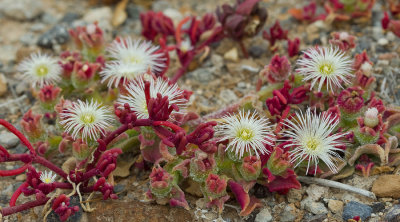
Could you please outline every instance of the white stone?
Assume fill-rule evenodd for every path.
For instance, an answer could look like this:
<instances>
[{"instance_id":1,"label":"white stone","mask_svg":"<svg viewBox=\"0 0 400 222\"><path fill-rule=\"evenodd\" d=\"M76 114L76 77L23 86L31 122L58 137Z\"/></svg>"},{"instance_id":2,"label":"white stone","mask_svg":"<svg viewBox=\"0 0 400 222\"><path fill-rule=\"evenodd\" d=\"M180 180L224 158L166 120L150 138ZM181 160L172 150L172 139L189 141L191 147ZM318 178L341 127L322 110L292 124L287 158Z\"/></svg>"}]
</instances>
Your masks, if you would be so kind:
<instances>
[{"instance_id":1,"label":"white stone","mask_svg":"<svg viewBox=\"0 0 400 222\"><path fill-rule=\"evenodd\" d=\"M273 219L271 214L268 208L265 208L263 209L256 215L255 222L269 222L273 220L271 219Z\"/></svg>"}]
</instances>

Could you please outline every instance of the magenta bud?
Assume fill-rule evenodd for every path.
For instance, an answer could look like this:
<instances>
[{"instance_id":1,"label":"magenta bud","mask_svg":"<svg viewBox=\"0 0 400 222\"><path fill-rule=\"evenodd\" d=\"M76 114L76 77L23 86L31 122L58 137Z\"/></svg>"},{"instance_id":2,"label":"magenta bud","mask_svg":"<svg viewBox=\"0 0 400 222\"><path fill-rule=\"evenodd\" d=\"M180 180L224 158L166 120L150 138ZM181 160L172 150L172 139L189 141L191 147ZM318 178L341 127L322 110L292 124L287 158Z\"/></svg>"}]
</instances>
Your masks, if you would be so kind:
<instances>
[{"instance_id":1,"label":"magenta bud","mask_svg":"<svg viewBox=\"0 0 400 222\"><path fill-rule=\"evenodd\" d=\"M226 195L227 180L228 179L223 176L221 178L219 175L213 174L210 173L205 181L205 185L203 189L202 187L202 190L205 195L205 197L211 201L211 200L216 199L225 195Z\"/></svg>"},{"instance_id":2,"label":"magenta bud","mask_svg":"<svg viewBox=\"0 0 400 222\"><path fill-rule=\"evenodd\" d=\"M51 111L52 111L58 99L59 95L61 91L61 88L51 85L44 85L40 90L38 94L39 99L42 104L46 110Z\"/></svg>"},{"instance_id":3,"label":"magenta bud","mask_svg":"<svg viewBox=\"0 0 400 222\"><path fill-rule=\"evenodd\" d=\"M159 197L163 197L167 196L170 192L172 188L172 181L173 179L171 175L161 167L154 167L149 177L150 177L150 187L151 191L155 196Z\"/></svg>"},{"instance_id":4,"label":"magenta bud","mask_svg":"<svg viewBox=\"0 0 400 222\"><path fill-rule=\"evenodd\" d=\"M344 90L340 93L337 99L337 104L338 102L339 107L343 113L345 118L347 117L346 114L349 115L357 114L361 109L364 105L364 100L362 96L364 92L360 87L356 86Z\"/></svg>"},{"instance_id":5,"label":"magenta bud","mask_svg":"<svg viewBox=\"0 0 400 222\"><path fill-rule=\"evenodd\" d=\"M329 42L333 45L336 46L343 51L347 51L356 47L356 42L355 44L356 37L346 32L334 32L331 34L332 38Z\"/></svg>"},{"instance_id":6,"label":"magenta bud","mask_svg":"<svg viewBox=\"0 0 400 222\"><path fill-rule=\"evenodd\" d=\"M81 161L85 159L91 154L92 150L92 148L88 146L88 145L85 141L81 139L78 139L72 143L72 149L74 157Z\"/></svg>"},{"instance_id":7,"label":"magenta bud","mask_svg":"<svg viewBox=\"0 0 400 222\"><path fill-rule=\"evenodd\" d=\"M290 73L291 69L291 65L286 56L284 56L280 57L279 55L275 55L271 60L269 65L264 67L263 71L262 69L259 75L262 77L266 78L270 83L282 82L287 79Z\"/></svg>"},{"instance_id":8,"label":"magenta bud","mask_svg":"<svg viewBox=\"0 0 400 222\"><path fill-rule=\"evenodd\" d=\"M195 154L196 155L195 157L191 159L190 166L190 175L192 179L198 182L203 182L207 177L209 173L216 173L217 169L216 163L214 158L214 154L209 154L205 153L200 150L197 150Z\"/></svg>"},{"instance_id":9,"label":"magenta bud","mask_svg":"<svg viewBox=\"0 0 400 222\"><path fill-rule=\"evenodd\" d=\"M291 164L290 165L288 154L283 151L280 147L275 147L274 152L273 152L268 160L267 165L267 167L272 174L275 175L281 175L285 174L287 169L289 168Z\"/></svg>"},{"instance_id":10,"label":"magenta bud","mask_svg":"<svg viewBox=\"0 0 400 222\"><path fill-rule=\"evenodd\" d=\"M248 156L244 157L243 161L239 169L239 171L244 179L247 181L249 181L256 180L260 174L261 170L261 160L259 159L255 156Z\"/></svg>"},{"instance_id":11,"label":"magenta bud","mask_svg":"<svg viewBox=\"0 0 400 222\"><path fill-rule=\"evenodd\" d=\"M37 114L37 115L32 113L32 110L30 109L25 113L20 122L22 129L25 134L29 136L29 138L33 140L37 140L41 138L44 132L44 130L41 122L42 116L43 115Z\"/></svg>"}]
</instances>

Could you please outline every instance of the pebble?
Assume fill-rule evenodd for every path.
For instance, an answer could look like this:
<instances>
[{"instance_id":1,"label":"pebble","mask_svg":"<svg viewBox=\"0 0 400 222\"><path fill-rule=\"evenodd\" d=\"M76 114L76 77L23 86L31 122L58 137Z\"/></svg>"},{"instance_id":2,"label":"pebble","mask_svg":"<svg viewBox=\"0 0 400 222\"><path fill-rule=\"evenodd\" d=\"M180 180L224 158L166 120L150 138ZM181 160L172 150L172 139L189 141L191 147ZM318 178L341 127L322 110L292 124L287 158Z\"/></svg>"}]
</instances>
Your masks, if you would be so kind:
<instances>
[{"instance_id":1,"label":"pebble","mask_svg":"<svg viewBox=\"0 0 400 222\"><path fill-rule=\"evenodd\" d=\"M302 221L309 222L321 222L326 221L324 220L328 217L326 216L328 215L324 214L315 215L310 214L306 216L305 217Z\"/></svg>"},{"instance_id":2,"label":"pebble","mask_svg":"<svg viewBox=\"0 0 400 222\"><path fill-rule=\"evenodd\" d=\"M328 187L324 187L313 184L306 189L306 192L310 198L314 201L318 201L324 194L328 193L329 188Z\"/></svg>"},{"instance_id":3,"label":"pebble","mask_svg":"<svg viewBox=\"0 0 400 222\"><path fill-rule=\"evenodd\" d=\"M178 25L179 22L183 19L183 15L177 10L172 8L168 8L163 10L163 14L169 17L173 22L175 26ZM188 22L184 24L183 27L187 26L191 23L189 22Z\"/></svg>"},{"instance_id":4,"label":"pebble","mask_svg":"<svg viewBox=\"0 0 400 222\"><path fill-rule=\"evenodd\" d=\"M287 199L289 203L293 203L300 202L302 199L302 195L303 193L301 189L290 189L287 195Z\"/></svg>"},{"instance_id":5,"label":"pebble","mask_svg":"<svg viewBox=\"0 0 400 222\"><path fill-rule=\"evenodd\" d=\"M73 22L81 17L81 15L76 13L71 12L67 12L60 20L59 23L64 23L70 26Z\"/></svg>"},{"instance_id":6,"label":"pebble","mask_svg":"<svg viewBox=\"0 0 400 222\"><path fill-rule=\"evenodd\" d=\"M376 196L381 197L385 197L400 198L400 175L381 175L373 184L371 192L372 191Z\"/></svg>"},{"instance_id":7,"label":"pebble","mask_svg":"<svg viewBox=\"0 0 400 222\"><path fill-rule=\"evenodd\" d=\"M132 3L129 3L126 8L127 14L129 19L136 20L140 18L140 13L146 10L140 5Z\"/></svg>"},{"instance_id":8,"label":"pebble","mask_svg":"<svg viewBox=\"0 0 400 222\"><path fill-rule=\"evenodd\" d=\"M8 91L7 84L7 80L4 75L5 74L0 73L0 96L2 96Z\"/></svg>"},{"instance_id":9,"label":"pebble","mask_svg":"<svg viewBox=\"0 0 400 222\"><path fill-rule=\"evenodd\" d=\"M212 67L208 67L210 68L199 68L190 72L189 71L186 75L188 79L192 79L194 81L201 82L199 83L205 84L212 80L213 78L214 68Z\"/></svg>"},{"instance_id":10,"label":"pebble","mask_svg":"<svg viewBox=\"0 0 400 222\"><path fill-rule=\"evenodd\" d=\"M24 81L20 81L16 86L15 88L17 95L21 95L25 93L25 91L29 90L29 86L28 83L27 83Z\"/></svg>"},{"instance_id":11,"label":"pebble","mask_svg":"<svg viewBox=\"0 0 400 222\"><path fill-rule=\"evenodd\" d=\"M101 28L108 31L112 30L111 22L112 16L112 11L110 7L104 6L106 7L102 7L89 10L84 16L83 19L86 23L91 24L97 21L100 28Z\"/></svg>"},{"instance_id":12,"label":"pebble","mask_svg":"<svg viewBox=\"0 0 400 222\"><path fill-rule=\"evenodd\" d=\"M333 211L332 212L337 214L342 213L344 204L342 201L336 200L335 200L332 199L328 201L328 206L329 210Z\"/></svg>"},{"instance_id":13,"label":"pebble","mask_svg":"<svg viewBox=\"0 0 400 222\"><path fill-rule=\"evenodd\" d=\"M13 148L18 145L19 141L18 137L11 133L6 131L2 131L4 132L0 133L0 144L6 148L7 149Z\"/></svg>"},{"instance_id":14,"label":"pebble","mask_svg":"<svg viewBox=\"0 0 400 222\"><path fill-rule=\"evenodd\" d=\"M47 12L44 12L42 16L41 17L41 22L44 22L42 23L50 25L54 25L56 24L58 19L53 15Z\"/></svg>"},{"instance_id":15,"label":"pebble","mask_svg":"<svg viewBox=\"0 0 400 222\"><path fill-rule=\"evenodd\" d=\"M378 40L378 44L382 46L384 46L388 44L390 42L385 38L381 38Z\"/></svg>"},{"instance_id":16,"label":"pebble","mask_svg":"<svg viewBox=\"0 0 400 222\"><path fill-rule=\"evenodd\" d=\"M39 46L45 48L51 49L55 45L61 45L65 43L69 40L69 34L66 26L59 24L49 30L39 37L37 44Z\"/></svg>"},{"instance_id":17,"label":"pebble","mask_svg":"<svg viewBox=\"0 0 400 222\"><path fill-rule=\"evenodd\" d=\"M395 222L400 221L400 205L394 205L393 207L389 209L385 217L385 221L390 222Z\"/></svg>"},{"instance_id":18,"label":"pebble","mask_svg":"<svg viewBox=\"0 0 400 222\"><path fill-rule=\"evenodd\" d=\"M46 25L42 23L34 23L36 24L32 24L29 28L32 32L42 32L46 29Z\"/></svg>"},{"instance_id":19,"label":"pebble","mask_svg":"<svg viewBox=\"0 0 400 222\"><path fill-rule=\"evenodd\" d=\"M232 90L228 89L224 89L223 91L222 89L219 95L220 99L226 103L231 103L237 101L238 101L238 97L236 95Z\"/></svg>"},{"instance_id":20,"label":"pebble","mask_svg":"<svg viewBox=\"0 0 400 222\"><path fill-rule=\"evenodd\" d=\"M234 62L237 62L239 59L238 51L236 47L235 47L231 49L224 54L224 59Z\"/></svg>"},{"instance_id":21,"label":"pebble","mask_svg":"<svg viewBox=\"0 0 400 222\"><path fill-rule=\"evenodd\" d=\"M294 205L292 204L290 204L285 207L280 216L280 221L283 222L288 222L293 221L295 220L297 216L296 215L296 209Z\"/></svg>"},{"instance_id":22,"label":"pebble","mask_svg":"<svg viewBox=\"0 0 400 222\"><path fill-rule=\"evenodd\" d=\"M324 214L328 213L328 211L324 204L320 202L316 202L310 197L308 197L303 200L302 200L300 204L302 208L314 214Z\"/></svg>"},{"instance_id":23,"label":"pebble","mask_svg":"<svg viewBox=\"0 0 400 222\"><path fill-rule=\"evenodd\" d=\"M360 217L363 221L367 219L371 215L372 211L372 209L370 206L357 202L353 201L349 201L344 208L342 218L346 221L356 216L360 216Z\"/></svg>"},{"instance_id":24,"label":"pebble","mask_svg":"<svg viewBox=\"0 0 400 222\"><path fill-rule=\"evenodd\" d=\"M27 33L21 36L19 40L20 40L20 42L27 46L34 45L36 41L36 36L31 32L27 32Z\"/></svg>"},{"instance_id":25,"label":"pebble","mask_svg":"<svg viewBox=\"0 0 400 222\"><path fill-rule=\"evenodd\" d=\"M249 51L250 56L254 57L255 58L259 58L265 53L265 49L260 46L255 45L251 45L253 46L250 46Z\"/></svg>"},{"instance_id":26,"label":"pebble","mask_svg":"<svg viewBox=\"0 0 400 222\"><path fill-rule=\"evenodd\" d=\"M0 12L4 13L7 17L14 19L23 21L28 20L32 20L39 16L39 15L43 13L44 8L41 0L2 0L0 4Z\"/></svg>"},{"instance_id":27,"label":"pebble","mask_svg":"<svg viewBox=\"0 0 400 222\"><path fill-rule=\"evenodd\" d=\"M256 216L254 221L257 222L271 222L273 220L270 210L267 208L263 208Z\"/></svg>"}]
</instances>

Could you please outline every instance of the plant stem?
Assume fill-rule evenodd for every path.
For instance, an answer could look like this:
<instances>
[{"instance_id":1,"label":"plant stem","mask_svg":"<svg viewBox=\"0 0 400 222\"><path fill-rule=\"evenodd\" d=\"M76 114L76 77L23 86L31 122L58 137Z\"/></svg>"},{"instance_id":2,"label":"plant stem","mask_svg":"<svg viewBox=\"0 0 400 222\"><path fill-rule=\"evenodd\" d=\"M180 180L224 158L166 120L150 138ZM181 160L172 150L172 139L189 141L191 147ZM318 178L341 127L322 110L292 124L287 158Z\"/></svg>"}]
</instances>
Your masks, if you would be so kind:
<instances>
[{"instance_id":1,"label":"plant stem","mask_svg":"<svg viewBox=\"0 0 400 222\"><path fill-rule=\"evenodd\" d=\"M319 178L312 177L298 176L297 179L301 182L309 184L316 184L329 187L336 188L347 191L356 193L370 198L375 200L377 199L374 193L369 191L338 182Z\"/></svg>"},{"instance_id":2,"label":"plant stem","mask_svg":"<svg viewBox=\"0 0 400 222\"><path fill-rule=\"evenodd\" d=\"M6 216L19 212L32 208L38 206L43 205L50 199L49 197L45 197L45 198L29 202L17 206L2 208L0 211L2 216Z\"/></svg>"},{"instance_id":3,"label":"plant stem","mask_svg":"<svg viewBox=\"0 0 400 222\"><path fill-rule=\"evenodd\" d=\"M53 171L57 174L62 177L66 180L68 175L60 168L55 165L51 162L44 158L40 156L36 156L34 160L34 162L38 163Z\"/></svg>"},{"instance_id":4,"label":"plant stem","mask_svg":"<svg viewBox=\"0 0 400 222\"><path fill-rule=\"evenodd\" d=\"M243 54L246 59L249 58L249 55L246 48L245 47L245 46L242 40L240 40L239 43L241 50Z\"/></svg>"}]
</instances>

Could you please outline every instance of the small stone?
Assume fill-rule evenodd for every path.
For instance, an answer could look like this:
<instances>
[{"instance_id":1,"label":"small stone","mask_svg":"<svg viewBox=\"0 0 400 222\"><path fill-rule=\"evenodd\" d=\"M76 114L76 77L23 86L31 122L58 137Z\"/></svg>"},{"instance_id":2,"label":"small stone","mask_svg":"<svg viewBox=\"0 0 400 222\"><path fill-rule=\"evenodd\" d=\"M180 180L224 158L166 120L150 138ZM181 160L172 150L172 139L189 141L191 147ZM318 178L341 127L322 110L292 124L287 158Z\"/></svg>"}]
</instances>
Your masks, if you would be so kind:
<instances>
[{"instance_id":1,"label":"small stone","mask_svg":"<svg viewBox=\"0 0 400 222\"><path fill-rule=\"evenodd\" d=\"M255 58L259 58L261 57L264 52L265 54L265 49L260 46L255 45L251 45L253 46L250 46L249 51L250 56L251 56Z\"/></svg>"},{"instance_id":2,"label":"small stone","mask_svg":"<svg viewBox=\"0 0 400 222\"><path fill-rule=\"evenodd\" d=\"M7 17L14 19L23 21L27 20L31 20L37 17L41 14L42 14L44 8L41 1L39 0L2 0L0 4L0 12L4 13Z\"/></svg>"},{"instance_id":3,"label":"small stone","mask_svg":"<svg viewBox=\"0 0 400 222\"><path fill-rule=\"evenodd\" d=\"M16 180L19 181L25 181L26 177L26 174L21 174L17 176L16 175Z\"/></svg>"},{"instance_id":4,"label":"small stone","mask_svg":"<svg viewBox=\"0 0 400 222\"><path fill-rule=\"evenodd\" d=\"M33 32L42 32L46 29L46 25L42 23L36 23L32 25L28 28Z\"/></svg>"},{"instance_id":5,"label":"small stone","mask_svg":"<svg viewBox=\"0 0 400 222\"><path fill-rule=\"evenodd\" d=\"M283 222L288 222L293 221L297 218L296 213L296 209L294 205L295 204L290 204L285 207L280 216L280 221Z\"/></svg>"},{"instance_id":6,"label":"small stone","mask_svg":"<svg viewBox=\"0 0 400 222\"><path fill-rule=\"evenodd\" d=\"M127 14L129 19L136 20L140 18L140 13L146 10L140 5L132 3L129 3L126 8Z\"/></svg>"},{"instance_id":7,"label":"small stone","mask_svg":"<svg viewBox=\"0 0 400 222\"><path fill-rule=\"evenodd\" d=\"M106 7L102 7L89 10L85 15L84 14L83 20L89 24L91 24L97 21L100 28L107 31L112 30L111 22L112 16L112 11L110 7L104 6Z\"/></svg>"},{"instance_id":8,"label":"small stone","mask_svg":"<svg viewBox=\"0 0 400 222\"><path fill-rule=\"evenodd\" d=\"M8 91L7 84L7 80L4 75L5 74L0 73L0 96L2 96Z\"/></svg>"},{"instance_id":9,"label":"small stone","mask_svg":"<svg viewBox=\"0 0 400 222\"><path fill-rule=\"evenodd\" d=\"M6 131L2 131L4 132L0 133L0 144L4 146L7 149L13 148L18 145L19 141L18 137L11 133Z\"/></svg>"},{"instance_id":10,"label":"small stone","mask_svg":"<svg viewBox=\"0 0 400 222\"><path fill-rule=\"evenodd\" d=\"M238 101L238 97L236 95L232 90L228 89L223 89L225 90L221 90L220 95L219 94L220 99L226 103L231 103L237 101Z\"/></svg>"},{"instance_id":11,"label":"small stone","mask_svg":"<svg viewBox=\"0 0 400 222\"><path fill-rule=\"evenodd\" d=\"M328 206L329 210L333 211L332 212L337 214L342 213L344 204L342 201L336 200L332 200L332 199L328 201Z\"/></svg>"},{"instance_id":12,"label":"small stone","mask_svg":"<svg viewBox=\"0 0 400 222\"><path fill-rule=\"evenodd\" d=\"M384 204L381 202L375 202L377 203L373 203L371 206L373 213L383 212L381 211L385 210L385 204Z\"/></svg>"},{"instance_id":13,"label":"small stone","mask_svg":"<svg viewBox=\"0 0 400 222\"><path fill-rule=\"evenodd\" d=\"M302 190L300 189L290 189L287 195L287 199L289 203L293 203L300 202L302 199Z\"/></svg>"},{"instance_id":14,"label":"small stone","mask_svg":"<svg viewBox=\"0 0 400 222\"><path fill-rule=\"evenodd\" d=\"M256 215L255 222L269 222L273 220L272 216L269 209L268 208L264 208Z\"/></svg>"},{"instance_id":15,"label":"small stone","mask_svg":"<svg viewBox=\"0 0 400 222\"><path fill-rule=\"evenodd\" d=\"M28 83L27 83L24 81L20 81L16 86L15 88L17 95L21 95L25 93L25 91L29 90L29 86Z\"/></svg>"},{"instance_id":16,"label":"small stone","mask_svg":"<svg viewBox=\"0 0 400 222\"><path fill-rule=\"evenodd\" d=\"M381 197L385 197L400 198L400 175L382 175L373 183L372 190L371 190L376 196Z\"/></svg>"},{"instance_id":17,"label":"small stone","mask_svg":"<svg viewBox=\"0 0 400 222\"><path fill-rule=\"evenodd\" d=\"M302 200L300 204L302 209L304 209L314 214L324 214L328 213L328 211L326 207L325 207L323 203L319 202L315 202L311 197L308 197L303 200Z\"/></svg>"},{"instance_id":18,"label":"small stone","mask_svg":"<svg viewBox=\"0 0 400 222\"><path fill-rule=\"evenodd\" d=\"M400 221L400 205L394 205L393 207L389 209L385 217L385 221L390 222L396 222Z\"/></svg>"},{"instance_id":19,"label":"small stone","mask_svg":"<svg viewBox=\"0 0 400 222\"><path fill-rule=\"evenodd\" d=\"M306 192L311 199L315 201L318 201L324 194L328 193L329 188L328 187L324 187L313 184L306 189Z\"/></svg>"},{"instance_id":20,"label":"small stone","mask_svg":"<svg viewBox=\"0 0 400 222\"><path fill-rule=\"evenodd\" d=\"M67 12L60 20L59 23L64 23L70 25L72 25L73 22L81 17L82 16L76 13L71 12Z\"/></svg>"},{"instance_id":21,"label":"small stone","mask_svg":"<svg viewBox=\"0 0 400 222\"><path fill-rule=\"evenodd\" d=\"M314 215L310 214L311 215L306 216L304 219L305 222L321 222L325 221L325 220L327 217L327 215L325 214Z\"/></svg>"},{"instance_id":22,"label":"small stone","mask_svg":"<svg viewBox=\"0 0 400 222\"><path fill-rule=\"evenodd\" d=\"M372 211L372 209L371 207L361 203L353 201L349 201L344 208L342 217L344 221L346 221L356 216L360 216L360 217L363 221L367 219L371 215Z\"/></svg>"},{"instance_id":23,"label":"small stone","mask_svg":"<svg viewBox=\"0 0 400 222\"><path fill-rule=\"evenodd\" d=\"M172 19L172 20L174 24L175 25L176 25L183 19L183 15L177 10L173 8L168 8L163 10L163 14L167 16ZM184 23L186 24L182 26L185 27L187 25L189 25L189 23Z\"/></svg>"},{"instance_id":24,"label":"small stone","mask_svg":"<svg viewBox=\"0 0 400 222\"><path fill-rule=\"evenodd\" d=\"M37 44L38 46L51 49L54 45L61 45L65 43L69 40L69 34L67 28L63 25L59 25L61 24L55 26L46 32L41 36L39 38Z\"/></svg>"},{"instance_id":25,"label":"small stone","mask_svg":"<svg viewBox=\"0 0 400 222\"><path fill-rule=\"evenodd\" d=\"M19 40L20 40L20 42L27 46L34 45L36 41L36 37L33 33L29 32L21 36Z\"/></svg>"},{"instance_id":26,"label":"small stone","mask_svg":"<svg viewBox=\"0 0 400 222\"><path fill-rule=\"evenodd\" d=\"M385 38L381 38L378 40L378 44L382 46L384 46L388 44L390 42Z\"/></svg>"},{"instance_id":27,"label":"small stone","mask_svg":"<svg viewBox=\"0 0 400 222\"><path fill-rule=\"evenodd\" d=\"M213 79L214 67L209 67L211 68L199 68L187 73L186 76L188 79L192 79L203 84L206 84Z\"/></svg>"},{"instance_id":28,"label":"small stone","mask_svg":"<svg viewBox=\"0 0 400 222\"><path fill-rule=\"evenodd\" d=\"M224 55L224 59L234 62L237 62L239 59L237 47L236 49L235 47L225 53Z\"/></svg>"},{"instance_id":29,"label":"small stone","mask_svg":"<svg viewBox=\"0 0 400 222\"><path fill-rule=\"evenodd\" d=\"M54 25L56 24L58 19L53 15L49 13L46 12L45 11L41 17L41 22L44 22L42 23L50 25Z\"/></svg>"},{"instance_id":30,"label":"small stone","mask_svg":"<svg viewBox=\"0 0 400 222\"><path fill-rule=\"evenodd\" d=\"M118 184L114 186L113 189L114 193L119 193L125 190L125 185L121 184Z\"/></svg>"}]
</instances>

